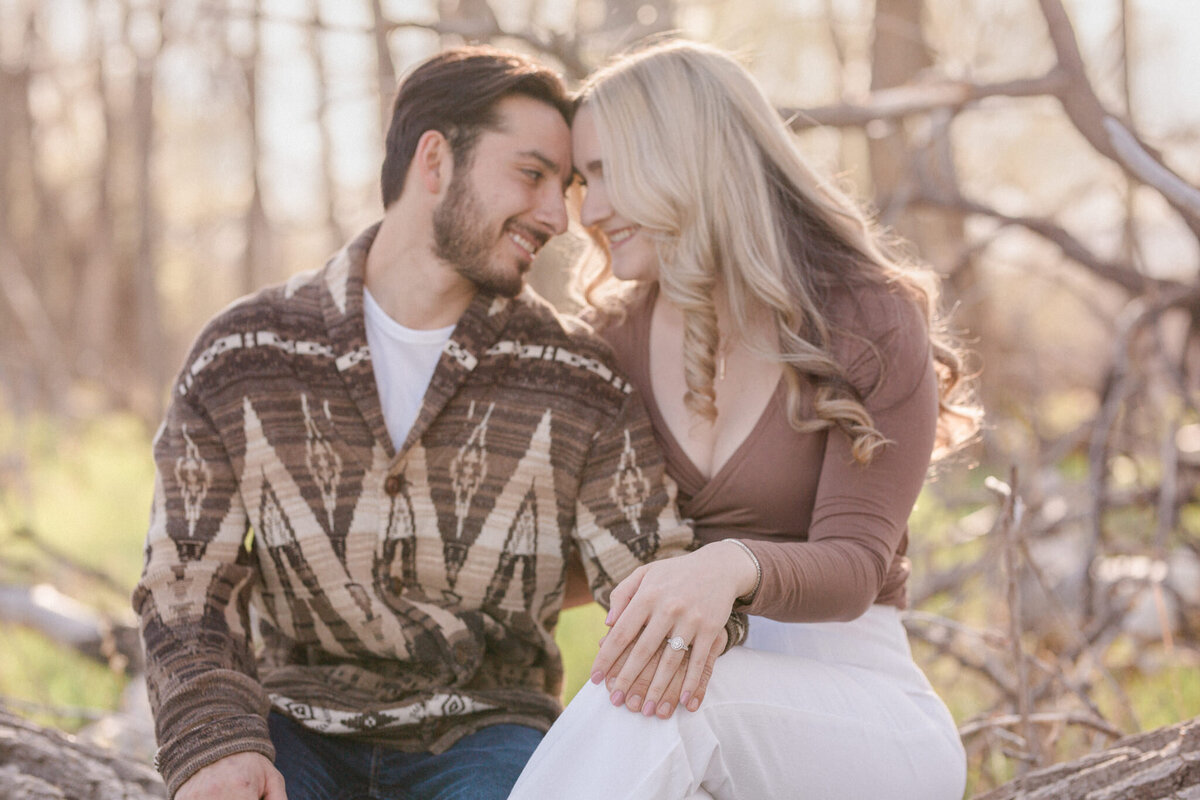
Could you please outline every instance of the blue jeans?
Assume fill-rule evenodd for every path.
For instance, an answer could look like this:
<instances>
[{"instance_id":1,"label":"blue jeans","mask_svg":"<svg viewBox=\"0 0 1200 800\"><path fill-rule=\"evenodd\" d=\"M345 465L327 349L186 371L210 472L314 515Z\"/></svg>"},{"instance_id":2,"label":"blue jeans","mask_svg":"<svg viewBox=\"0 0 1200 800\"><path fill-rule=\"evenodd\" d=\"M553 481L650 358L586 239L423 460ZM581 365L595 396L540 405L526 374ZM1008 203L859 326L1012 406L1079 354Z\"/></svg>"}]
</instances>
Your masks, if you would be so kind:
<instances>
[{"instance_id":1,"label":"blue jeans","mask_svg":"<svg viewBox=\"0 0 1200 800\"><path fill-rule=\"evenodd\" d=\"M490 726L463 738L442 754L404 752L381 745L324 735L310 730L273 711L268 718L270 735L276 749L275 767L283 774L288 800L504 800L544 734L528 726L508 724Z\"/></svg>"}]
</instances>

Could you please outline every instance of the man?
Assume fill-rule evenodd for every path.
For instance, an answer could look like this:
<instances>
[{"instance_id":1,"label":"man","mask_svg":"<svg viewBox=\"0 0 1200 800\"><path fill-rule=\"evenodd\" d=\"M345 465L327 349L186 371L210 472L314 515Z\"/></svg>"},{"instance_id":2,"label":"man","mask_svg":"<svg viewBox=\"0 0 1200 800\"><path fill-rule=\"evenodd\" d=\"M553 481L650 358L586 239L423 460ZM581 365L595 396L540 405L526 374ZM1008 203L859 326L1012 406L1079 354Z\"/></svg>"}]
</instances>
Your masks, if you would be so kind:
<instances>
[{"instance_id":1,"label":"man","mask_svg":"<svg viewBox=\"0 0 1200 800\"><path fill-rule=\"evenodd\" d=\"M519 56L471 47L444 53L417 67L398 88L382 174L385 215L321 268L242 300L207 325L185 363L155 447L158 472L144 571L132 602L140 617L160 749L157 761L172 797L283 799L285 777L292 800L384 792L383 796L503 798L558 709L563 667L552 633L562 601L566 557L574 539L597 599L640 563L683 551L692 536L678 521L644 410L591 332L558 316L522 282L537 249L567 226L563 192L570 179L569 100L557 75ZM250 607L259 619L264 649L252 652Z\"/></svg>"}]
</instances>

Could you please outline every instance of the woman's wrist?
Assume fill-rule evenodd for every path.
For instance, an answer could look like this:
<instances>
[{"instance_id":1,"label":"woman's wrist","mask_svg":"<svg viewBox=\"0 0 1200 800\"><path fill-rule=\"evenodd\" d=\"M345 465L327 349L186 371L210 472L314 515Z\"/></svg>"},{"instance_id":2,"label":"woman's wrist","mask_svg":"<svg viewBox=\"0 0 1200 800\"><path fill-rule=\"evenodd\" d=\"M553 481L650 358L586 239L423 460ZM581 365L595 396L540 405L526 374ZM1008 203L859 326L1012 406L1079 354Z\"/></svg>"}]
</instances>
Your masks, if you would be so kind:
<instances>
[{"instance_id":1,"label":"woman's wrist","mask_svg":"<svg viewBox=\"0 0 1200 800\"><path fill-rule=\"evenodd\" d=\"M734 538L727 538L713 544L725 543L740 551L741 555L737 557L736 561L730 563L738 564L735 591L735 606L745 606L752 602L758 592L762 582L762 572L761 563L751 549L741 540Z\"/></svg>"}]
</instances>

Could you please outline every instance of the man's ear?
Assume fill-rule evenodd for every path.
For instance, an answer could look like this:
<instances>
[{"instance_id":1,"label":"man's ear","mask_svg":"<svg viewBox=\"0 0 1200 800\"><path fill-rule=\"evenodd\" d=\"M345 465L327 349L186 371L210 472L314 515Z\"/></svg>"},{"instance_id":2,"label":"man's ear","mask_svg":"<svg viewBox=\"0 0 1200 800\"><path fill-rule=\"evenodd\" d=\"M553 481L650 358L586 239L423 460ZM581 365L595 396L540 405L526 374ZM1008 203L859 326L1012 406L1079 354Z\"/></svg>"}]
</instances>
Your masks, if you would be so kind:
<instances>
[{"instance_id":1,"label":"man's ear","mask_svg":"<svg viewBox=\"0 0 1200 800\"><path fill-rule=\"evenodd\" d=\"M427 130L418 140L412 164L422 185L430 194L439 195L449 186L453 172L453 157L449 143L443 134L436 130Z\"/></svg>"}]
</instances>

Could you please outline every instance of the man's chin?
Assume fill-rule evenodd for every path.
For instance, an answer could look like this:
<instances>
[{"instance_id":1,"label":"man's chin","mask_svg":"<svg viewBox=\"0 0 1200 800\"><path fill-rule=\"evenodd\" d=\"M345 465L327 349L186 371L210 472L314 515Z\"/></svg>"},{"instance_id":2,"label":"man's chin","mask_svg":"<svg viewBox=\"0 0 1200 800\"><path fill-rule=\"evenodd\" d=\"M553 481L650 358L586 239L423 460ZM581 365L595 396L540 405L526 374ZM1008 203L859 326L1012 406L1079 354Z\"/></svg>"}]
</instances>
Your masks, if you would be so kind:
<instances>
[{"instance_id":1,"label":"man's chin","mask_svg":"<svg viewBox=\"0 0 1200 800\"><path fill-rule=\"evenodd\" d=\"M506 253L502 254L493 253L491 259L469 260L465 262L451 262L460 276L472 282L478 289L498 296L515 297L521 292L525 284L525 277L532 268L533 259L515 258Z\"/></svg>"},{"instance_id":2,"label":"man's chin","mask_svg":"<svg viewBox=\"0 0 1200 800\"><path fill-rule=\"evenodd\" d=\"M502 286L493 286L488 290L493 294L511 299L517 297L523 289L525 284L523 280L519 280L514 284L506 284Z\"/></svg>"},{"instance_id":3,"label":"man's chin","mask_svg":"<svg viewBox=\"0 0 1200 800\"><path fill-rule=\"evenodd\" d=\"M523 273L512 276L489 276L474 279L474 282L479 289L494 295L511 298L515 297L521 293L525 283Z\"/></svg>"}]
</instances>

